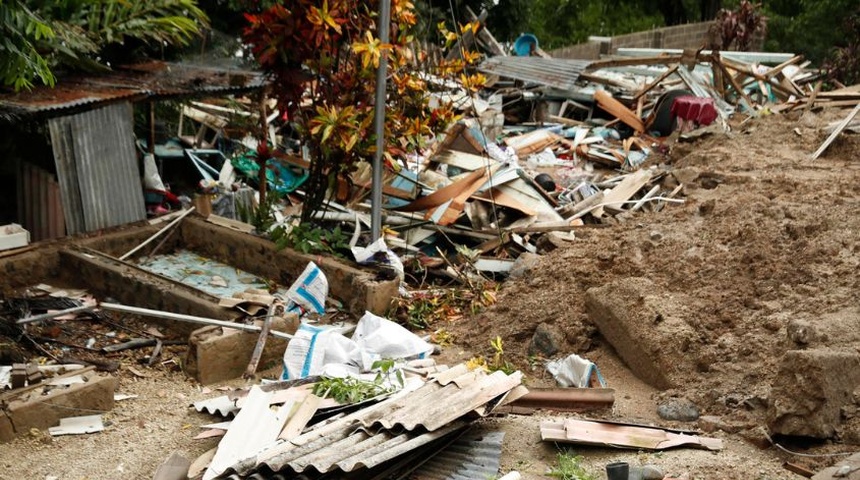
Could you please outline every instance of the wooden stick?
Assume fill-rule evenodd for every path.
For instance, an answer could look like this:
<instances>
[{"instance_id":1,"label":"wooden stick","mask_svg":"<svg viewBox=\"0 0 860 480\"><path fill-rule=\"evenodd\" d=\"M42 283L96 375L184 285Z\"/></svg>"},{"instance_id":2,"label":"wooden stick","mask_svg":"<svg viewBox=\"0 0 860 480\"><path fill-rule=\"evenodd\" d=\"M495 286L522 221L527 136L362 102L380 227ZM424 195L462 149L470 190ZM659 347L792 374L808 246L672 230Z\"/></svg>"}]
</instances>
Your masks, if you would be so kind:
<instances>
[{"instance_id":1,"label":"wooden stick","mask_svg":"<svg viewBox=\"0 0 860 480\"><path fill-rule=\"evenodd\" d=\"M660 185L656 185L648 192L636 203L630 209L630 211L636 211L642 207L649 199L658 193L660 189Z\"/></svg>"},{"instance_id":2,"label":"wooden stick","mask_svg":"<svg viewBox=\"0 0 860 480\"><path fill-rule=\"evenodd\" d=\"M84 306L73 307L68 309L32 316L17 320L15 324L24 324L50 319L68 314L79 313L94 310L92 309L97 308L93 305L82 305Z\"/></svg>"},{"instance_id":3,"label":"wooden stick","mask_svg":"<svg viewBox=\"0 0 860 480\"><path fill-rule=\"evenodd\" d=\"M725 65L721 62L719 58L714 58L713 61L714 65L718 66L732 87L736 92L746 103L750 113L755 114L753 103L744 90L737 82L735 78L728 70Z\"/></svg>"},{"instance_id":4,"label":"wooden stick","mask_svg":"<svg viewBox=\"0 0 860 480\"><path fill-rule=\"evenodd\" d=\"M257 370L267 339L273 317L274 317L275 307L274 303L270 303L268 307L268 311L263 323L261 330L249 363L242 378L249 379L253 378Z\"/></svg>"},{"instance_id":5,"label":"wooden stick","mask_svg":"<svg viewBox=\"0 0 860 480\"><path fill-rule=\"evenodd\" d=\"M118 258L123 261L157 238L172 227L179 223L184 218L195 210L195 207L191 207L180 215L179 216L139 245Z\"/></svg>"},{"instance_id":6,"label":"wooden stick","mask_svg":"<svg viewBox=\"0 0 860 480\"><path fill-rule=\"evenodd\" d=\"M860 110L860 103L858 103L852 111L839 125L812 156L810 160L816 160L830 145L835 139L847 126Z\"/></svg>"},{"instance_id":7,"label":"wooden stick","mask_svg":"<svg viewBox=\"0 0 860 480\"><path fill-rule=\"evenodd\" d=\"M299 407L297 411L292 415L287 423L279 434L278 439L285 440L291 440L300 435L307 424L313 417L323 399L312 394L308 395Z\"/></svg>"},{"instance_id":8,"label":"wooden stick","mask_svg":"<svg viewBox=\"0 0 860 480\"><path fill-rule=\"evenodd\" d=\"M816 84L811 94L808 99L804 108L806 111L810 110L815 102L818 95L824 82L819 80Z\"/></svg>"}]
</instances>

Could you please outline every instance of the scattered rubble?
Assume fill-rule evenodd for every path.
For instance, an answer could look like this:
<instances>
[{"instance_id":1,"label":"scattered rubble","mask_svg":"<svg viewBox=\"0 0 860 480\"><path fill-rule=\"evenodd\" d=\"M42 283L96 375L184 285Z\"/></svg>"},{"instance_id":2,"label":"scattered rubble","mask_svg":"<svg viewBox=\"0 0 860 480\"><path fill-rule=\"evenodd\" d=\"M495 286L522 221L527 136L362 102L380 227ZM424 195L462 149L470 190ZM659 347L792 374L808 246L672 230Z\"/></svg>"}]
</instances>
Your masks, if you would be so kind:
<instances>
[{"instance_id":1,"label":"scattered rubble","mask_svg":"<svg viewBox=\"0 0 860 480\"><path fill-rule=\"evenodd\" d=\"M104 431L103 415L79 416L81 412L110 413L115 401L116 377L106 373L122 369L144 379L148 375L128 365L181 370L205 386L244 376L253 385L193 403L193 409L230 421L204 424L194 440L220 438L218 445L192 463L176 453L157 468L155 479L293 477L399 478L448 461L449 445L467 449L491 445L493 462L452 466L458 474L488 476L499 474L503 435L476 436L488 416L510 413L606 411L614 405L616 392L594 363L566 350L575 341L587 351L591 335L571 332L548 318L518 340L536 362L566 356L547 365L563 387L525 389L521 371L506 372L500 336L493 361L446 368L426 359L438 348L399 324L428 329L432 318L456 319L495 303L497 284L509 279L539 288L545 255L565 255L593 232L621 224L633 226L641 214L658 215L689 202L691 190L719 191L729 182L748 181L719 172L684 171L671 164L672 154L710 136L756 133L744 128L765 116L853 106L810 158L821 158L852 125L860 106L856 86L822 93L820 74L798 55L621 49L616 56L595 61L554 59L535 47L509 57L484 27L469 34L492 53L477 68L493 78L480 95L455 85L434 94L458 99L462 119L415 157L394 159L397 167L383 177L383 238L369 239L371 166L361 165L335 185L320 222L322 232L303 232L299 221L309 163L280 112L261 115L257 99L187 101L180 109L176 139L145 145L146 211L156 218L137 228L113 231L105 238L80 236L54 245L27 246L30 234L16 224L0 227L0 250L27 247L0 257L6 274L0 333L35 350L2 346L0 383L10 386L0 394L0 441L45 428L53 435ZM704 415L692 400L672 397L656 406L658 417L671 422L694 422L706 432L738 433L767 447L773 434L859 442L857 333L795 317L786 324L782 342L789 343L766 398L746 393L725 402L725 409L767 410L767 432L744 414ZM690 309L691 295L667 291L640 272L580 291L589 322L638 377L659 390L680 389L690 372L713 373L717 356L743 341L729 332L714 333ZM724 439L653 426L565 418L534 422L544 441L632 449L699 448L722 451ZM626 245L639 257L673 242L671 229L643 225L636 246ZM623 466L620 478L668 478L658 466ZM691 205L698 218L720 215L725 207L714 197ZM274 149L260 148L243 124L263 125ZM61 289L41 283L62 270L64 278L88 290ZM607 269L626 260L611 250L595 255L594 264ZM853 456L822 478L853 478ZM164 159L182 162L187 170L164 183ZM85 116L49 121L58 145L64 123L88 121ZM799 239L818 227L785 224L787 235ZM274 366L281 373L269 382L257 383L258 372ZM42 252L50 266L22 275ZM84 218L76 218L73 231L89 230Z\"/></svg>"}]
</instances>

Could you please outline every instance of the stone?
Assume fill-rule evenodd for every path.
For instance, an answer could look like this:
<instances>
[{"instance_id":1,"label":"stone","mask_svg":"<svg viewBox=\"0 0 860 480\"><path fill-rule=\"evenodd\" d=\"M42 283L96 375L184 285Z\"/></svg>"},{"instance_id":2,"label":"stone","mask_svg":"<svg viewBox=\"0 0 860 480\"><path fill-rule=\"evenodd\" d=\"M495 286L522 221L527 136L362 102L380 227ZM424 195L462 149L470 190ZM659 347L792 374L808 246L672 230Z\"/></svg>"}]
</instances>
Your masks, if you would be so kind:
<instances>
[{"instance_id":1,"label":"stone","mask_svg":"<svg viewBox=\"0 0 860 480\"><path fill-rule=\"evenodd\" d=\"M665 476L664 472L658 467L654 465L647 464L640 467L641 475L642 480L662 480Z\"/></svg>"},{"instance_id":2,"label":"stone","mask_svg":"<svg viewBox=\"0 0 860 480\"><path fill-rule=\"evenodd\" d=\"M530 356L537 355L541 355L545 357L552 357L563 349L564 336L558 327L547 323L541 323L536 328L527 352Z\"/></svg>"},{"instance_id":3,"label":"stone","mask_svg":"<svg viewBox=\"0 0 860 480\"><path fill-rule=\"evenodd\" d=\"M854 349L844 349L817 348L805 350L794 350L786 352L783 357L776 377L772 385L767 416L767 425L774 434L802 436L824 439L832 438L836 435L843 421L842 412L844 407L854 404L854 393L860 384L860 354Z\"/></svg>"},{"instance_id":4,"label":"stone","mask_svg":"<svg viewBox=\"0 0 860 480\"><path fill-rule=\"evenodd\" d=\"M808 345L814 340L816 336L814 328L808 321L794 319L789 322L786 329L787 337L793 342L798 345Z\"/></svg>"},{"instance_id":5,"label":"stone","mask_svg":"<svg viewBox=\"0 0 860 480\"><path fill-rule=\"evenodd\" d=\"M741 431L739 434L742 438L758 448L764 450L771 447L771 441L767 430L761 425Z\"/></svg>"},{"instance_id":6,"label":"stone","mask_svg":"<svg viewBox=\"0 0 860 480\"><path fill-rule=\"evenodd\" d=\"M691 422L699 419L699 411L697 406L692 402L683 398L672 398L657 406L657 412L660 417L666 420L675 421Z\"/></svg>"},{"instance_id":7,"label":"stone","mask_svg":"<svg viewBox=\"0 0 860 480\"><path fill-rule=\"evenodd\" d=\"M514 279L523 278L527 276L531 270L537 266L541 257L540 255L524 252L515 261L509 273L509 278Z\"/></svg>"},{"instance_id":8,"label":"stone","mask_svg":"<svg viewBox=\"0 0 860 480\"><path fill-rule=\"evenodd\" d=\"M202 384L206 385L239 377L245 372L259 337L259 333L209 326L195 330L189 337L189 347L184 364L186 374L194 378ZM264 370L268 364L281 363L288 341L269 335L259 365L259 370ZM273 318L271 330L294 334L300 324L296 314L289 313L282 317ZM258 321L258 326L263 323Z\"/></svg>"},{"instance_id":9,"label":"stone","mask_svg":"<svg viewBox=\"0 0 860 480\"><path fill-rule=\"evenodd\" d=\"M686 305L694 303L684 295L677 293L668 294L647 278L630 277L588 289L586 293L586 308L589 319L637 377L660 390L675 387L674 375L696 370L696 361L701 349L701 342L697 333L685 319L690 316Z\"/></svg>"}]
</instances>

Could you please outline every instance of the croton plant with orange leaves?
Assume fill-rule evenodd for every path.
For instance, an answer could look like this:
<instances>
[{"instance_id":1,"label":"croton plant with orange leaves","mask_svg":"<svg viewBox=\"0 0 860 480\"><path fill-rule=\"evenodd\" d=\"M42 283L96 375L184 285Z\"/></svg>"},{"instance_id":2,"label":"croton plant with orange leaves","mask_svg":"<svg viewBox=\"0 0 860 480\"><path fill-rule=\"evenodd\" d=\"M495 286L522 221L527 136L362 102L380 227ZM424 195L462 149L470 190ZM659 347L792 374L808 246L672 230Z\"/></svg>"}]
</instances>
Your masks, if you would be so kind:
<instances>
[{"instance_id":1,"label":"croton plant with orange leaves","mask_svg":"<svg viewBox=\"0 0 860 480\"><path fill-rule=\"evenodd\" d=\"M373 124L376 71L384 54L389 60L385 125L385 168L397 168L405 155L424 147L429 138L445 129L457 118L450 104L431 108L428 95L432 87L425 73L463 82L469 89L476 90L484 80L480 75L465 73L468 66L478 61L478 55L466 52L457 59L428 67L424 52L415 53L413 31L417 21L414 6L409 0L391 0L390 40L386 44L377 37L379 0L286 0L258 14L245 14L249 24L242 34L257 61L272 78L272 92L298 128L311 154L311 173L305 188L307 193L301 219L306 223L323 204L326 190L333 185L338 175L345 177L362 160L369 161L375 153L375 137ZM474 27L467 25L459 27L464 31Z\"/></svg>"}]
</instances>

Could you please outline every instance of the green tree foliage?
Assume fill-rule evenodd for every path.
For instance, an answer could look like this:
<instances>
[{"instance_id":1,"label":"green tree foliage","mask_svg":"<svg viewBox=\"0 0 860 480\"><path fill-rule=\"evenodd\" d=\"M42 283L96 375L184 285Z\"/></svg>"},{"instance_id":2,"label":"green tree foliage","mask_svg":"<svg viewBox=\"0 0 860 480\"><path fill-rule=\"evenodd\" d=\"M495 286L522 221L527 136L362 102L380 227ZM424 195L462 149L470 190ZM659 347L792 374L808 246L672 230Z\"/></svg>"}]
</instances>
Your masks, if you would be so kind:
<instances>
[{"instance_id":1,"label":"green tree foliage","mask_svg":"<svg viewBox=\"0 0 860 480\"><path fill-rule=\"evenodd\" d=\"M196 0L152 0L140 1L118 0L58 0L50 2L35 0L0 0L0 30L4 38L0 44L0 77L5 85L18 89L31 87L34 80L51 86L54 81L52 70L60 66L72 69L91 69L106 68L111 58L106 53L109 48L122 47L122 58L128 59L128 51L134 46L142 44L158 48L173 44L184 45L208 23L205 13L197 7Z\"/></svg>"},{"instance_id":2,"label":"green tree foliage","mask_svg":"<svg viewBox=\"0 0 860 480\"><path fill-rule=\"evenodd\" d=\"M385 159L390 168L399 168L399 159L425 146L427 138L445 129L456 116L450 104L431 107L429 93L431 86L423 75L426 70L450 79L457 78L464 87L477 90L485 80L481 75L464 73L465 65L475 63L479 57L468 52L465 59L433 66L412 50L413 32L418 20L410 0L391 0L390 40L384 44L376 35L378 2L373 0L285 0L283 5L276 5L258 14L246 14L249 24L243 35L259 65L273 77L273 94L278 98L281 110L289 113L312 157L301 223L310 223L314 213L323 207L328 192L361 162L373 158L376 151L373 123L375 96L375 75L383 54L389 57L389 91L385 113ZM269 152L258 150L258 156Z\"/></svg>"},{"instance_id":3,"label":"green tree foliage","mask_svg":"<svg viewBox=\"0 0 860 480\"><path fill-rule=\"evenodd\" d=\"M532 0L529 12L529 32L537 36L543 49L556 48L582 42L592 35L605 36L618 35L662 26L664 22L655 2L647 2L653 5L647 5L643 2L631 0Z\"/></svg>"},{"instance_id":4,"label":"green tree foliage","mask_svg":"<svg viewBox=\"0 0 860 480\"><path fill-rule=\"evenodd\" d=\"M852 40L856 43L858 33L844 22L851 17L860 15L860 7L855 0L773 0L763 2L768 19L768 35L765 46L766 50L801 53L814 62L821 64L832 54L835 48L848 46Z\"/></svg>"},{"instance_id":5,"label":"green tree foliage","mask_svg":"<svg viewBox=\"0 0 860 480\"><path fill-rule=\"evenodd\" d=\"M22 2L15 0L0 0L0 81L5 85L10 85L17 89L32 87L32 80L37 79L46 85L54 85L55 78L45 57L41 55L37 47L38 43L52 40L55 34L49 25L28 9Z\"/></svg>"}]
</instances>

